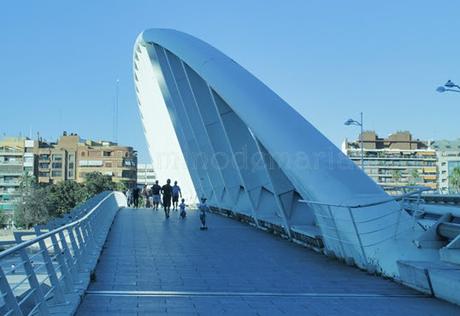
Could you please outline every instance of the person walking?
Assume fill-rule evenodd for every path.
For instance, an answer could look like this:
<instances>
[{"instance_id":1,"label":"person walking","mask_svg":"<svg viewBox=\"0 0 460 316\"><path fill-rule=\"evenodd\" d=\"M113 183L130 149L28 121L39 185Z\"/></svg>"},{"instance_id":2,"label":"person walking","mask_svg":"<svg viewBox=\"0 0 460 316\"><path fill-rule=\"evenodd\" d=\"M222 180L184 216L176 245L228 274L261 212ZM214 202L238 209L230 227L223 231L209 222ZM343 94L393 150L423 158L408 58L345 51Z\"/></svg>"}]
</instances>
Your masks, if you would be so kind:
<instances>
[{"instance_id":1,"label":"person walking","mask_svg":"<svg viewBox=\"0 0 460 316\"><path fill-rule=\"evenodd\" d=\"M144 184L142 191L143 202L143 206L146 208L150 206L147 205L149 205L148 194L148 189L146 184Z\"/></svg>"},{"instance_id":2,"label":"person walking","mask_svg":"<svg viewBox=\"0 0 460 316\"><path fill-rule=\"evenodd\" d=\"M156 180L154 185L152 185L151 190L153 198L153 209L158 211L158 209L160 201L160 195L161 187L158 183L158 180Z\"/></svg>"},{"instance_id":3,"label":"person walking","mask_svg":"<svg viewBox=\"0 0 460 316\"><path fill-rule=\"evenodd\" d=\"M175 181L173 186L172 187L172 196L173 210L176 211L177 211L178 205L179 195L181 199L182 197L181 190L179 186L177 185L177 181Z\"/></svg>"},{"instance_id":4,"label":"person walking","mask_svg":"<svg viewBox=\"0 0 460 316\"><path fill-rule=\"evenodd\" d=\"M170 209L171 205L172 191L172 186L170 185L171 181L170 179L167 179L167 183L161 187L161 193L163 196L163 206L166 218L169 218Z\"/></svg>"},{"instance_id":5,"label":"person walking","mask_svg":"<svg viewBox=\"0 0 460 316\"><path fill-rule=\"evenodd\" d=\"M206 213L209 212L209 208L205 201L208 200L204 197L201 198L201 202L198 206L198 210L200 211L200 217L201 225L200 230L207 230L208 228L206 222Z\"/></svg>"},{"instance_id":6,"label":"person walking","mask_svg":"<svg viewBox=\"0 0 460 316\"><path fill-rule=\"evenodd\" d=\"M134 189L130 188L126 191L127 203L128 207L131 207L133 203L133 190Z\"/></svg>"},{"instance_id":7,"label":"person walking","mask_svg":"<svg viewBox=\"0 0 460 316\"><path fill-rule=\"evenodd\" d=\"M133 190L133 203L135 208L138 208L139 206L139 201L140 189L136 186Z\"/></svg>"}]
</instances>

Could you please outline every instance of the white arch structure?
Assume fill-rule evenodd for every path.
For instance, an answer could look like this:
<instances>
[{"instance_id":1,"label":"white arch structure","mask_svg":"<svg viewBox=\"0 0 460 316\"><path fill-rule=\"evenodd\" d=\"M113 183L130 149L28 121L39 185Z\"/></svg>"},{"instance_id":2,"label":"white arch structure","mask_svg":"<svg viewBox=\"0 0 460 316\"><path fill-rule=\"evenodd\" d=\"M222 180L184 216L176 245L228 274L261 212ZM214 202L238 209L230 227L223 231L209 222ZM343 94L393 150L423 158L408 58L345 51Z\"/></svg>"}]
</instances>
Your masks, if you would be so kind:
<instances>
[{"instance_id":1,"label":"white arch structure","mask_svg":"<svg viewBox=\"0 0 460 316\"><path fill-rule=\"evenodd\" d=\"M320 235L327 253L353 261L360 267L374 266L387 275L398 276L397 260L431 258L436 254L430 250L417 249L411 241L422 231L396 201L392 200L380 187L302 116L270 89L233 60L205 42L181 32L164 29L151 29L139 34L134 51L134 76L140 111L155 169L162 182L168 177L179 179L190 195L206 196L212 207L248 218L257 226L281 228L289 237L299 232L309 236ZM314 202L301 203L302 199Z\"/></svg>"}]
</instances>

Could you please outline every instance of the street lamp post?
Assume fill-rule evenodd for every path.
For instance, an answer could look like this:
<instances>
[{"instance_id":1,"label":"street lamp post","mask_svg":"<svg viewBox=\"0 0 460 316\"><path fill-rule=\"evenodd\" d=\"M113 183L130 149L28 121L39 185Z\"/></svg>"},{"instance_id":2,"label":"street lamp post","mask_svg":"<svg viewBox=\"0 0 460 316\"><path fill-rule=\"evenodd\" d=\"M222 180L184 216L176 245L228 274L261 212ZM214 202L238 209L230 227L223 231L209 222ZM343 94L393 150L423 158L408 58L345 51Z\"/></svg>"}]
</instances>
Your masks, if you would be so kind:
<instances>
[{"instance_id":1,"label":"street lamp post","mask_svg":"<svg viewBox=\"0 0 460 316\"><path fill-rule=\"evenodd\" d=\"M364 157L363 138L363 112L360 112L360 120L359 122L355 120L351 119L349 119L344 123L346 126L350 126L352 125L356 126L360 126L361 133L360 134L360 140L361 158L361 169L364 170Z\"/></svg>"},{"instance_id":2,"label":"street lamp post","mask_svg":"<svg viewBox=\"0 0 460 316\"><path fill-rule=\"evenodd\" d=\"M450 80L448 80L447 83L442 86L439 86L436 90L436 91L441 93L446 92L455 92L460 93L460 86L456 84Z\"/></svg>"}]
</instances>

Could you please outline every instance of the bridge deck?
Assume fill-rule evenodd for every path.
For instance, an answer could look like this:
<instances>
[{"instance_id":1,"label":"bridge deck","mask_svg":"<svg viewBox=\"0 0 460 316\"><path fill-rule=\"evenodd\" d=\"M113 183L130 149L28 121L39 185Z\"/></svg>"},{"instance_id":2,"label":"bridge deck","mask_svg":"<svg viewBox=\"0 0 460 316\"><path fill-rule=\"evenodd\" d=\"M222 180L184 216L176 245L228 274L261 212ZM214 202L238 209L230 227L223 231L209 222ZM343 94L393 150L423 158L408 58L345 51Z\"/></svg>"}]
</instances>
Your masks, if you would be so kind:
<instances>
[{"instance_id":1,"label":"bridge deck","mask_svg":"<svg viewBox=\"0 0 460 316\"><path fill-rule=\"evenodd\" d=\"M117 215L96 270L96 277L78 310L78 315L150 315L154 314L203 315L229 314L234 315L404 315L460 315L460 308L439 300L422 296L418 293L387 280L369 275L363 272L264 232L224 217L209 215L209 231L200 231L197 212L190 211L186 220L180 220L177 213L173 211L170 220L165 220L162 212L143 209L122 209Z\"/></svg>"}]
</instances>

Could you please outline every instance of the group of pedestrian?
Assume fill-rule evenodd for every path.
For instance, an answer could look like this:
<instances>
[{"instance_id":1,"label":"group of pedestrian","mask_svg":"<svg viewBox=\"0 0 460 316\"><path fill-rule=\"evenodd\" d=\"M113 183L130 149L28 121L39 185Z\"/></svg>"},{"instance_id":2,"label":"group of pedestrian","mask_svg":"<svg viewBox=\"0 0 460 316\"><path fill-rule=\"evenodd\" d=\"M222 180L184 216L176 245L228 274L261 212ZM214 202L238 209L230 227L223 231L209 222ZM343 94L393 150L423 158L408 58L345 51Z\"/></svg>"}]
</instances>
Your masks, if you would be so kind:
<instances>
[{"instance_id":1,"label":"group of pedestrian","mask_svg":"<svg viewBox=\"0 0 460 316\"><path fill-rule=\"evenodd\" d=\"M182 198L182 192L176 180L172 186L171 184L171 180L167 179L166 183L161 187L158 180L149 188L146 184L142 189L138 187L128 189L126 193L128 202L128 206L138 208L139 206L139 200L142 195L144 207L158 211L161 203L167 220L170 216L171 204L174 212L180 210L179 215L183 220L186 216L186 208L185 199ZM206 213L209 212L209 208L206 203L206 198L202 197L198 206L198 209L200 213L201 228L199 229L205 230L207 229L206 220ZM181 202L179 205L179 198L181 198Z\"/></svg>"},{"instance_id":2,"label":"group of pedestrian","mask_svg":"<svg viewBox=\"0 0 460 316\"><path fill-rule=\"evenodd\" d=\"M137 187L133 187L135 188L129 188L125 193L125 194L127 198L127 203L128 207L133 207L137 208L139 207L139 203L140 189Z\"/></svg>"},{"instance_id":3,"label":"group of pedestrian","mask_svg":"<svg viewBox=\"0 0 460 316\"><path fill-rule=\"evenodd\" d=\"M128 206L133 206L137 208L140 206L140 198L142 195L143 201L143 207L148 208L158 211L161 203L165 212L165 216L169 218L171 207L176 211L181 210L181 218L186 216L185 208L186 206L185 201L182 197L182 192L176 180L172 186L169 178L164 186L160 186L158 179L150 188L145 184L142 189L136 187L128 190L126 194L128 201ZM179 206L179 198L181 198L181 202Z\"/></svg>"}]
</instances>

